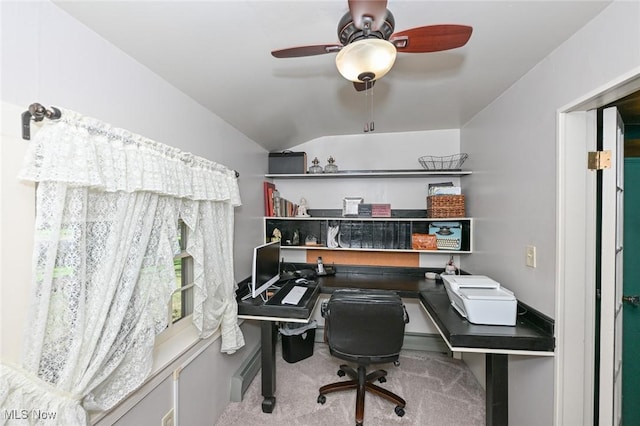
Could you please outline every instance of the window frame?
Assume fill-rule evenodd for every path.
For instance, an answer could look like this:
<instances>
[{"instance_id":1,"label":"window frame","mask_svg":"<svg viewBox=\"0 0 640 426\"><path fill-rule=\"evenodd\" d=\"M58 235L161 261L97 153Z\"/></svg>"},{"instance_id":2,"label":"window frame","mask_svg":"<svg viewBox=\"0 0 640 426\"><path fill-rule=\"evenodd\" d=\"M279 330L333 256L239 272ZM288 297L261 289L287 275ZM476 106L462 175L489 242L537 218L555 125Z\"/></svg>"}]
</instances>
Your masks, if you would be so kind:
<instances>
[{"instance_id":1,"label":"window frame","mask_svg":"<svg viewBox=\"0 0 640 426\"><path fill-rule=\"evenodd\" d=\"M176 273L176 283L178 276L178 260L180 267L180 284L172 293L168 304L167 319L168 329L175 327L175 325L192 316L194 303L193 302L194 274L194 265L193 256L186 251L188 240L188 230L186 224L181 220L178 222L180 253L174 257L174 270ZM174 316L174 299L179 293L180 297L180 311L177 316Z\"/></svg>"}]
</instances>

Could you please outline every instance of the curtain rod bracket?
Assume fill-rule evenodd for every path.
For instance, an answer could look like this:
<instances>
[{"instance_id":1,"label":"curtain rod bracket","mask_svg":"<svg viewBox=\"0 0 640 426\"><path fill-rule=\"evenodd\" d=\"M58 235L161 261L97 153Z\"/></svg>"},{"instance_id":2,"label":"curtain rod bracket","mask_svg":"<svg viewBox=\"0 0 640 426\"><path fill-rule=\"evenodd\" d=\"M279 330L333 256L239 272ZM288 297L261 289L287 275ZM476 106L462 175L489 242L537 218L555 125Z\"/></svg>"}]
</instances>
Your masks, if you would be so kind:
<instances>
[{"instance_id":1,"label":"curtain rod bracket","mask_svg":"<svg viewBox=\"0 0 640 426\"><path fill-rule=\"evenodd\" d=\"M32 119L37 122L41 121L45 118L52 119L57 119L61 118L61 111L55 107L51 107L51 110L46 109L44 106L38 103L34 103L30 105L28 110L22 113L22 138L26 140L30 140L30 124Z\"/></svg>"}]
</instances>

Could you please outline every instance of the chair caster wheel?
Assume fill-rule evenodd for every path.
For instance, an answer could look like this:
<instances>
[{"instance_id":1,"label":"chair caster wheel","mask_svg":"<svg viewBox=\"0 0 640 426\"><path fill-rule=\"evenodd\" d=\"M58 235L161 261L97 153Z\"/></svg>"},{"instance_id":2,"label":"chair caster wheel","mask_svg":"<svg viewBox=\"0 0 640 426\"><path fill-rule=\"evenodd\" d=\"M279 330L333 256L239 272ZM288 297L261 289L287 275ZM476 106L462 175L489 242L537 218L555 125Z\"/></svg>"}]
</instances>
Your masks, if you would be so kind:
<instances>
[{"instance_id":1,"label":"chair caster wheel","mask_svg":"<svg viewBox=\"0 0 640 426\"><path fill-rule=\"evenodd\" d=\"M337 371L337 375L340 377L343 377L347 374L344 371L340 369L340 370Z\"/></svg>"},{"instance_id":2,"label":"chair caster wheel","mask_svg":"<svg viewBox=\"0 0 640 426\"><path fill-rule=\"evenodd\" d=\"M396 415L400 417L403 417L405 415L405 411L402 407L398 406L396 406L394 410Z\"/></svg>"},{"instance_id":3,"label":"chair caster wheel","mask_svg":"<svg viewBox=\"0 0 640 426\"><path fill-rule=\"evenodd\" d=\"M326 401L326 396L322 394L320 394L317 399L317 402L320 404L324 404Z\"/></svg>"},{"instance_id":4,"label":"chair caster wheel","mask_svg":"<svg viewBox=\"0 0 640 426\"><path fill-rule=\"evenodd\" d=\"M386 378L387 377L381 377L377 380L381 383L385 383L387 381Z\"/></svg>"}]
</instances>

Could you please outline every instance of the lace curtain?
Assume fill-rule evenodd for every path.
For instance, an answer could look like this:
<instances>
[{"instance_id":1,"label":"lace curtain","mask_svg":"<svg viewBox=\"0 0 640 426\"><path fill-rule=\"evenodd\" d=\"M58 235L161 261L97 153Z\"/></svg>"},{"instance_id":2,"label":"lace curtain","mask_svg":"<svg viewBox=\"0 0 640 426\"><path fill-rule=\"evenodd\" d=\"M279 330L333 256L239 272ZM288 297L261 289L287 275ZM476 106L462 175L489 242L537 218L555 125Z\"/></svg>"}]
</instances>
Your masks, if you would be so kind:
<instances>
[{"instance_id":1,"label":"lace curtain","mask_svg":"<svg viewBox=\"0 0 640 426\"><path fill-rule=\"evenodd\" d=\"M245 344L237 322L232 256L234 207L241 203L235 173L223 166L64 109L60 120L42 122L43 126L33 139L20 178L38 182L33 272L33 297L25 334L22 366L3 366L0 378L0 405L5 410L36 410L55 414L55 420L47 419L46 424L75 425L87 423L86 410L105 410L113 406L141 384L150 372L155 335L167 327L167 306L175 284L173 258L179 252L178 219L182 219L188 228L189 252L194 260L195 289L193 321L204 339L220 328L222 336L222 351L232 353ZM39 424L37 413L28 411L29 424ZM14 422L5 415L1 418L6 425Z\"/></svg>"}]
</instances>

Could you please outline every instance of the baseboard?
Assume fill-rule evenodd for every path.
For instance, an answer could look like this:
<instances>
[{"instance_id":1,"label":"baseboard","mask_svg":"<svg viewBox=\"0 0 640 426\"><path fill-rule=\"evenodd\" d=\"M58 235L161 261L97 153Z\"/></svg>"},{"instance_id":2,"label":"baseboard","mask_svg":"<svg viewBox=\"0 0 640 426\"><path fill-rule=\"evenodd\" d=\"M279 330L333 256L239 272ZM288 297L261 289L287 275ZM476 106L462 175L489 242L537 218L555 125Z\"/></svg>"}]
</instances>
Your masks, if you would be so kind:
<instances>
[{"instance_id":1,"label":"baseboard","mask_svg":"<svg viewBox=\"0 0 640 426\"><path fill-rule=\"evenodd\" d=\"M244 394L261 367L261 349L259 344L257 344L249 355L234 374L231 379L230 402L241 402Z\"/></svg>"}]
</instances>

